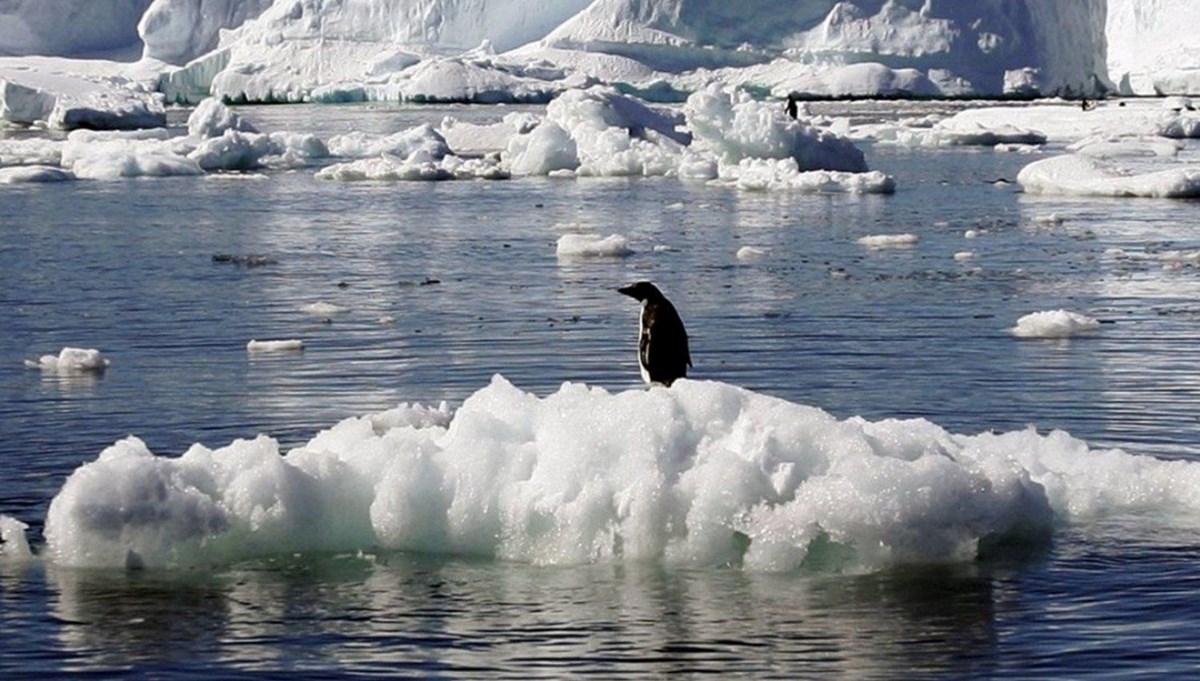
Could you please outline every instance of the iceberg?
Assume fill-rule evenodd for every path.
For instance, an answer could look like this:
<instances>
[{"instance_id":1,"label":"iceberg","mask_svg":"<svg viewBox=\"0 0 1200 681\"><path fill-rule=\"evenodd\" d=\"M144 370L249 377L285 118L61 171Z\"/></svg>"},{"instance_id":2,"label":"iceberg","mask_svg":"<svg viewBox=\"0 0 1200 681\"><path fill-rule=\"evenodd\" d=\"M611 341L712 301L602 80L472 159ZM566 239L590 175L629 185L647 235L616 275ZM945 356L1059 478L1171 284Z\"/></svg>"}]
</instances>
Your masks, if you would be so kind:
<instances>
[{"instance_id":1,"label":"iceberg","mask_svg":"<svg viewBox=\"0 0 1200 681\"><path fill-rule=\"evenodd\" d=\"M101 9L86 0L45 0L0 6L0 55L52 57L77 75L92 71L96 56L108 58L107 73L152 83L172 101L198 101L211 94L235 102L354 101L379 98L412 101L546 101L566 90L603 82L646 97L679 100L715 81L780 97L793 92L818 97L1096 96L1111 92L1142 95L1200 92L1200 51L1189 29L1190 0L1081 0L1067 3L1048 0L803 0L782 4L774 0L746 0L731 8L693 0L558 0L537 5L511 0L114 0Z\"/></svg>"}]
</instances>

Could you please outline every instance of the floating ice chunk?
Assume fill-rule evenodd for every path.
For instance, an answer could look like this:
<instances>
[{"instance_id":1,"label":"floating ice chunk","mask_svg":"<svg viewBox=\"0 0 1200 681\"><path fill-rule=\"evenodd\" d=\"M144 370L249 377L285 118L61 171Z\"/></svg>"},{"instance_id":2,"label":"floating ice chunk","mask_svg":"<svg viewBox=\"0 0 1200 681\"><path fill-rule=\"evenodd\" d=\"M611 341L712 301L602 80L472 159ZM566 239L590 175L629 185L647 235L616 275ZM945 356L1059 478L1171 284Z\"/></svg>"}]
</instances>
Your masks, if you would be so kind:
<instances>
[{"instance_id":1,"label":"floating ice chunk","mask_svg":"<svg viewBox=\"0 0 1200 681\"><path fill-rule=\"evenodd\" d=\"M309 551L349 551L371 547L441 554L469 554L545 565L627 561L785 571L835 560L836 569L880 569L899 564L974 560L983 544L996 539L1025 543L1065 522L1131 511L1168 518L1200 511L1200 464L1096 450L1058 430L958 436L924 420L840 420L821 410L715 382L681 380L669 389L618 392L569 383L541 398L497 377L451 413L413 405L345 420L285 454L273 439L239 440L215 451L197 444L177 458L156 456L137 437L121 440L73 472L53 500L45 523L46 558L59 565L120 567L135 562L150 567L221 565L263 556Z\"/></svg>"},{"instance_id":2,"label":"floating ice chunk","mask_svg":"<svg viewBox=\"0 0 1200 681\"><path fill-rule=\"evenodd\" d=\"M678 129L685 123L684 117L672 111L651 106L636 98L622 94L612 87L595 86L584 90L568 90L547 105L546 118L572 133L577 142L586 142L584 133L602 131L615 128L625 131L631 138L652 140L661 138L672 140L680 145L688 145L692 140L691 134Z\"/></svg>"},{"instance_id":3,"label":"floating ice chunk","mask_svg":"<svg viewBox=\"0 0 1200 681\"><path fill-rule=\"evenodd\" d=\"M223 170L230 171L238 171L251 170L259 167L262 158L277 150L269 135L239 132L233 129L226 129L221 135L205 139L186 157L196 162L205 171Z\"/></svg>"},{"instance_id":4,"label":"floating ice chunk","mask_svg":"<svg viewBox=\"0 0 1200 681\"><path fill-rule=\"evenodd\" d=\"M935 125L931 132L939 144L958 146L994 146L1002 144L1031 145L1043 145L1047 140L1047 136L1039 131L1022 128L1007 123L993 122L986 125L978 120L965 120L959 117L953 117Z\"/></svg>"},{"instance_id":5,"label":"floating ice chunk","mask_svg":"<svg viewBox=\"0 0 1200 681\"><path fill-rule=\"evenodd\" d=\"M557 240L556 255L561 258L626 257L633 254L627 238L621 235L613 234L607 237L584 234L565 234Z\"/></svg>"},{"instance_id":6,"label":"floating ice chunk","mask_svg":"<svg viewBox=\"0 0 1200 681\"><path fill-rule=\"evenodd\" d=\"M507 148L509 140L516 135L528 133L536 127L541 120L530 112L508 113L501 122L488 125L477 124L447 116L443 118L438 130L450 147L458 154L480 154L501 151Z\"/></svg>"},{"instance_id":7,"label":"floating ice chunk","mask_svg":"<svg viewBox=\"0 0 1200 681\"><path fill-rule=\"evenodd\" d=\"M27 524L7 515L0 515L0 562L25 562L33 559L33 554L28 543L25 533L28 528Z\"/></svg>"},{"instance_id":8,"label":"floating ice chunk","mask_svg":"<svg viewBox=\"0 0 1200 681\"><path fill-rule=\"evenodd\" d=\"M336 136L328 140L327 145L329 152L334 155L350 158L364 158L377 157L385 154L406 159L420 152L432 160L438 160L451 153L451 149L442 135L429 124L423 124L391 135L381 136L358 131Z\"/></svg>"},{"instance_id":9,"label":"floating ice chunk","mask_svg":"<svg viewBox=\"0 0 1200 681\"><path fill-rule=\"evenodd\" d=\"M1118 136L1102 135L1088 136L1067 146L1068 150L1080 155L1104 159L1128 158L1169 159L1177 156L1181 146L1180 142L1158 136L1148 136L1123 134Z\"/></svg>"},{"instance_id":10,"label":"floating ice chunk","mask_svg":"<svg viewBox=\"0 0 1200 681\"><path fill-rule=\"evenodd\" d=\"M304 313L315 315L326 315L342 313L348 311L348 308L323 301L320 301L305 305L301 309Z\"/></svg>"},{"instance_id":11,"label":"floating ice chunk","mask_svg":"<svg viewBox=\"0 0 1200 681\"><path fill-rule=\"evenodd\" d=\"M68 347L63 347L58 355L43 355L37 360L26 360L26 366L47 371L67 374L78 373L102 373L110 366L110 361L99 350Z\"/></svg>"},{"instance_id":12,"label":"floating ice chunk","mask_svg":"<svg viewBox=\"0 0 1200 681\"><path fill-rule=\"evenodd\" d=\"M90 131L78 130L70 134L62 150L62 166L69 169L80 179L113 179L146 176L199 175L204 172L198 163L181 154L184 150L179 141L145 136L114 133L99 134Z\"/></svg>"},{"instance_id":13,"label":"floating ice chunk","mask_svg":"<svg viewBox=\"0 0 1200 681\"><path fill-rule=\"evenodd\" d=\"M834 170L863 173L867 168L864 155L852 142L827 131L804 125L790 118L774 103L754 101L747 93L728 91L715 84L689 96L684 108L688 126L696 138L696 144L709 149L726 163L736 163L744 158L795 159L799 170Z\"/></svg>"},{"instance_id":14,"label":"floating ice chunk","mask_svg":"<svg viewBox=\"0 0 1200 681\"><path fill-rule=\"evenodd\" d=\"M914 246L918 243L919 239L917 235L909 233L902 233L900 234L885 234L864 236L856 240L857 243L871 249L900 248L909 248Z\"/></svg>"},{"instance_id":15,"label":"floating ice chunk","mask_svg":"<svg viewBox=\"0 0 1200 681\"><path fill-rule=\"evenodd\" d=\"M1136 173L1113 162L1077 155L1064 155L1033 162L1022 169L1017 179L1027 192L1035 194L1054 194L1088 196L1170 198L1183 198L1200 197L1200 166L1178 166L1163 170Z\"/></svg>"},{"instance_id":16,"label":"floating ice chunk","mask_svg":"<svg viewBox=\"0 0 1200 681\"><path fill-rule=\"evenodd\" d=\"M979 238L982 234L981 230L973 229L964 230L963 237L967 239L972 239Z\"/></svg>"},{"instance_id":17,"label":"floating ice chunk","mask_svg":"<svg viewBox=\"0 0 1200 681\"><path fill-rule=\"evenodd\" d=\"M1011 328L1011 333L1018 338L1046 339L1053 338L1064 338L1098 329L1100 325L1099 321L1091 317L1078 313L1062 310L1055 310L1032 313L1019 318L1015 327Z\"/></svg>"},{"instance_id":18,"label":"floating ice chunk","mask_svg":"<svg viewBox=\"0 0 1200 681\"><path fill-rule=\"evenodd\" d=\"M0 118L17 123L29 124L41 122L55 128L127 129L162 127L166 125L166 113L158 96L145 90L135 83L118 78L101 79L18 67L0 67Z\"/></svg>"},{"instance_id":19,"label":"floating ice chunk","mask_svg":"<svg viewBox=\"0 0 1200 681\"><path fill-rule=\"evenodd\" d=\"M25 165L33 165L56 166L60 164L63 142L59 140L35 139L8 139L0 138L0 166Z\"/></svg>"},{"instance_id":20,"label":"floating ice chunk","mask_svg":"<svg viewBox=\"0 0 1200 681\"><path fill-rule=\"evenodd\" d=\"M286 339L284 340L250 340L247 344L246 348L249 353L256 353L294 352L303 350L305 346L304 342L299 339Z\"/></svg>"},{"instance_id":21,"label":"floating ice chunk","mask_svg":"<svg viewBox=\"0 0 1200 681\"><path fill-rule=\"evenodd\" d=\"M961 251L955 253L953 257L956 261L962 262L971 261L976 257L976 253L973 251Z\"/></svg>"},{"instance_id":22,"label":"floating ice chunk","mask_svg":"<svg viewBox=\"0 0 1200 681\"><path fill-rule=\"evenodd\" d=\"M559 170L575 170L579 165L578 149L575 141L565 129L550 121L545 121L528 133L513 136L501 157L513 175L546 175Z\"/></svg>"},{"instance_id":23,"label":"floating ice chunk","mask_svg":"<svg viewBox=\"0 0 1200 681\"><path fill-rule=\"evenodd\" d=\"M742 246L736 253L736 258L742 262L756 262L765 258L769 254L769 249L750 246Z\"/></svg>"},{"instance_id":24,"label":"floating ice chunk","mask_svg":"<svg viewBox=\"0 0 1200 681\"><path fill-rule=\"evenodd\" d=\"M1179 139L1191 139L1200 138L1200 112L1184 110L1177 113L1167 113L1159 120L1157 133L1165 137Z\"/></svg>"},{"instance_id":25,"label":"floating ice chunk","mask_svg":"<svg viewBox=\"0 0 1200 681\"><path fill-rule=\"evenodd\" d=\"M33 165L0 168L0 184L41 183L68 181L75 179L75 174L57 167Z\"/></svg>"},{"instance_id":26,"label":"floating ice chunk","mask_svg":"<svg viewBox=\"0 0 1200 681\"><path fill-rule=\"evenodd\" d=\"M678 114L657 109L608 87L595 87L584 90L568 90L548 104L545 121L531 132L510 139L503 158L515 175L548 175L560 170L571 170L581 176L662 176L676 173L684 147L691 139L690 135L677 129L684 120Z\"/></svg>"},{"instance_id":27,"label":"floating ice chunk","mask_svg":"<svg viewBox=\"0 0 1200 681\"><path fill-rule=\"evenodd\" d=\"M723 164L719 170L719 179L725 183L732 183L740 189L761 191L774 190L790 190L811 193L888 194L895 192L895 183L893 178L879 171L855 172L820 170L800 171L794 158L772 159L744 158L736 164Z\"/></svg>"},{"instance_id":28,"label":"floating ice chunk","mask_svg":"<svg viewBox=\"0 0 1200 681\"><path fill-rule=\"evenodd\" d=\"M1036 224L1041 226L1050 227L1061 226L1064 222L1064 218L1057 213L1049 213L1051 214L1035 215L1032 220Z\"/></svg>"},{"instance_id":29,"label":"floating ice chunk","mask_svg":"<svg viewBox=\"0 0 1200 681\"><path fill-rule=\"evenodd\" d=\"M198 104L187 120L188 134L194 137L203 138L220 137L230 130L238 132L251 133L259 132L255 126L230 109L217 98L209 97Z\"/></svg>"},{"instance_id":30,"label":"floating ice chunk","mask_svg":"<svg viewBox=\"0 0 1200 681\"><path fill-rule=\"evenodd\" d=\"M412 158L407 159L391 156L361 159L345 163L331 165L317 172L316 178L343 181L438 181L454 179L456 175L454 169L460 167L452 161L462 162L456 157L448 156L438 161L433 160L420 154L414 154Z\"/></svg>"}]
</instances>

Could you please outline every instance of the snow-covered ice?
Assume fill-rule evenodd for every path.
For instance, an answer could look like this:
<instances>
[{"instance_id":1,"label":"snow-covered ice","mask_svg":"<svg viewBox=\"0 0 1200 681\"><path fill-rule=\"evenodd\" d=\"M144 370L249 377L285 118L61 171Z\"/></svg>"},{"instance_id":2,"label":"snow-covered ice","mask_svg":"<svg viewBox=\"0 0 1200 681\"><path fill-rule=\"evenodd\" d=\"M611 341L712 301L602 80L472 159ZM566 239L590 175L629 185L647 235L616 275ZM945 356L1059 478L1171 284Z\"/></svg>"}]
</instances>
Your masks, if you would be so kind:
<instances>
[{"instance_id":1,"label":"snow-covered ice","mask_svg":"<svg viewBox=\"0 0 1200 681\"><path fill-rule=\"evenodd\" d=\"M1011 328L1011 333L1018 338L1041 339L1064 338L1099 329L1100 324L1098 320L1080 313L1064 310L1053 310L1030 313L1018 319L1015 327Z\"/></svg>"}]
</instances>

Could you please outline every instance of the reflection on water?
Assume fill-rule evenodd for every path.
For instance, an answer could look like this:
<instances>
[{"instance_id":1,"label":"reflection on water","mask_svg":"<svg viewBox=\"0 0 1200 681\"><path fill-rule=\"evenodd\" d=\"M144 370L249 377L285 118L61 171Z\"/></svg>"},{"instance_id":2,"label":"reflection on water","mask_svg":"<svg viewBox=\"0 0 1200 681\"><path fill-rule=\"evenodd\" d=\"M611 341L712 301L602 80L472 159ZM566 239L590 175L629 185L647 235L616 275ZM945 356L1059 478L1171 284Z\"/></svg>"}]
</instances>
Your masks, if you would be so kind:
<instances>
[{"instance_id":1,"label":"reflection on water","mask_svg":"<svg viewBox=\"0 0 1200 681\"><path fill-rule=\"evenodd\" d=\"M111 573L47 569L67 671L151 669L168 662L185 675L200 675L218 670L263 671L336 669L361 673L533 676L554 677L575 673L645 676L723 669L754 676L791 676L798 668L830 676L885 676L896 668L927 675L989 664L996 644L994 578L968 566L930 568L863 576L829 576L806 579L728 571L671 571L649 565L548 568L437 560L398 555L369 560L343 555L245 566L214 574Z\"/></svg>"}]
</instances>

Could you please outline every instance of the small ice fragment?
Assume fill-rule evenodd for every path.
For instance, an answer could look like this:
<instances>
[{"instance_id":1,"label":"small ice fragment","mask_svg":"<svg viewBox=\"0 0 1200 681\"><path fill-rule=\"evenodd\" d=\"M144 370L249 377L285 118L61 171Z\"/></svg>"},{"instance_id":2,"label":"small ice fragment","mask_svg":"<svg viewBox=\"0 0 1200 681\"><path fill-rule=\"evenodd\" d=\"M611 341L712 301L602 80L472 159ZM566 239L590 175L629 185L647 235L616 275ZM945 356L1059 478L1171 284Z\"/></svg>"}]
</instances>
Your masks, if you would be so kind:
<instances>
[{"instance_id":1,"label":"small ice fragment","mask_svg":"<svg viewBox=\"0 0 1200 681\"><path fill-rule=\"evenodd\" d=\"M1066 338L1077 334L1097 330L1100 325L1099 321L1091 317L1081 314L1064 310L1055 310L1031 313L1019 318L1015 327L1011 328L1011 333L1018 338Z\"/></svg>"},{"instance_id":2,"label":"small ice fragment","mask_svg":"<svg viewBox=\"0 0 1200 681\"><path fill-rule=\"evenodd\" d=\"M978 238L981 234L980 230L972 229L968 229L963 233L963 237L967 239L973 239Z\"/></svg>"},{"instance_id":3,"label":"small ice fragment","mask_svg":"<svg viewBox=\"0 0 1200 681\"><path fill-rule=\"evenodd\" d=\"M24 532L28 529L28 525L10 516L0 514L0 561L27 561L32 559L33 555Z\"/></svg>"},{"instance_id":4,"label":"small ice fragment","mask_svg":"<svg viewBox=\"0 0 1200 681\"><path fill-rule=\"evenodd\" d=\"M303 306L301 310L306 313L316 315L325 315L345 312L347 308L322 301L320 301Z\"/></svg>"},{"instance_id":5,"label":"small ice fragment","mask_svg":"<svg viewBox=\"0 0 1200 681\"><path fill-rule=\"evenodd\" d=\"M613 234L607 237L579 234L564 234L557 242L556 253L558 257L626 257L632 254L633 250L629 247L627 238L621 235Z\"/></svg>"},{"instance_id":6,"label":"small ice fragment","mask_svg":"<svg viewBox=\"0 0 1200 681\"><path fill-rule=\"evenodd\" d=\"M750 246L744 246L736 252L736 257L739 261L746 262L751 262L761 260L770 252L766 249Z\"/></svg>"},{"instance_id":7,"label":"small ice fragment","mask_svg":"<svg viewBox=\"0 0 1200 681\"><path fill-rule=\"evenodd\" d=\"M976 257L976 253L973 251L961 251L954 254L954 260L962 262L971 260Z\"/></svg>"},{"instance_id":8,"label":"small ice fragment","mask_svg":"<svg viewBox=\"0 0 1200 681\"><path fill-rule=\"evenodd\" d=\"M1049 227L1062 225L1065 219L1057 213L1051 213L1046 215L1040 215L1034 216L1033 221L1036 224Z\"/></svg>"},{"instance_id":9,"label":"small ice fragment","mask_svg":"<svg viewBox=\"0 0 1200 681\"><path fill-rule=\"evenodd\" d=\"M895 248L903 248L915 246L919 240L916 235L909 233L901 234L883 234L866 236L858 239L857 243L872 249Z\"/></svg>"},{"instance_id":10,"label":"small ice fragment","mask_svg":"<svg viewBox=\"0 0 1200 681\"><path fill-rule=\"evenodd\" d=\"M282 352L290 352L299 351L304 349L304 341L297 339L287 339L283 340L250 340L247 344L246 348L248 352L255 353Z\"/></svg>"},{"instance_id":11,"label":"small ice fragment","mask_svg":"<svg viewBox=\"0 0 1200 681\"><path fill-rule=\"evenodd\" d=\"M67 373L103 373L110 364L109 360L103 356L99 350L68 347L64 347L57 356L53 355L44 355L37 360L25 360L26 366L52 372Z\"/></svg>"}]
</instances>

